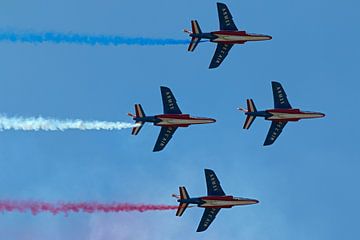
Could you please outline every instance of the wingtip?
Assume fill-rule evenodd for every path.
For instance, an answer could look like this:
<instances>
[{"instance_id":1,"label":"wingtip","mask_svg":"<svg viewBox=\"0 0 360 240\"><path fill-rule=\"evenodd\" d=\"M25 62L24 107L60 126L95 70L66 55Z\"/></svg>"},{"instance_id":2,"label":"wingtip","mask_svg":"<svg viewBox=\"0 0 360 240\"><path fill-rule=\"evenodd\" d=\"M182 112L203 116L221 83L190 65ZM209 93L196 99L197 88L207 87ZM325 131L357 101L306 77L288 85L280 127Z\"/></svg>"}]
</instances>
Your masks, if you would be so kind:
<instances>
[{"instance_id":1,"label":"wingtip","mask_svg":"<svg viewBox=\"0 0 360 240\"><path fill-rule=\"evenodd\" d=\"M205 174L207 172L214 172L214 170L210 169L204 169Z\"/></svg>"},{"instance_id":2,"label":"wingtip","mask_svg":"<svg viewBox=\"0 0 360 240\"><path fill-rule=\"evenodd\" d=\"M171 91L171 89L169 87L165 86L160 86L160 90L163 91Z\"/></svg>"},{"instance_id":3,"label":"wingtip","mask_svg":"<svg viewBox=\"0 0 360 240\"><path fill-rule=\"evenodd\" d=\"M277 81L271 81L272 84L277 84L281 85L281 83Z\"/></svg>"}]
</instances>

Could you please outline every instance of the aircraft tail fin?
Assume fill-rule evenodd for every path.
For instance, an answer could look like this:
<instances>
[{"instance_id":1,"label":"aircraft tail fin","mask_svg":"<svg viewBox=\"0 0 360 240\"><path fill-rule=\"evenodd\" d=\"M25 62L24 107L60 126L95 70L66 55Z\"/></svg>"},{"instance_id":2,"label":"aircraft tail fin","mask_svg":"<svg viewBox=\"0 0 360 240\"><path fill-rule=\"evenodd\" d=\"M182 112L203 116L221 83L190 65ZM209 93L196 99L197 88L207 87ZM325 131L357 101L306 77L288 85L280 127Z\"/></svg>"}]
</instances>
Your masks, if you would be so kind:
<instances>
[{"instance_id":1,"label":"aircraft tail fin","mask_svg":"<svg viewBox=\"0 0 360 240\"><path fill-rule=\"evenodd\" d=\"M251 99L247 99L247 111L246 109L245 113L253 113L257 112L257 110L255 106L254 101ZM244 124L243 129L249 129L256 118L256 116L252 115L247 115L247 117Z\"/></svg>"},{"instance_id":2,"label":"aircraft tail fin","mask_svg":"<svg viewBox=\"0 0 360 240\"><path fill-rule=\"evenodd\" d=\"M201 39L202 38L196 37L192 37L191 41L188 48L188 51L194 51ZM197 21L196 20L192 20L191 22L192 28L192 34L201 34L202 32L200 27Z\"/></svg>"},{"instance_id":3,"label":"aircraft tail fin","mask_svg":"<svg viewBox=\"0 0 360 240\"><path fill-rule=\"evenodd\" d=\"M132 117L134 118L132 119L141 118L142 118L146 116L142 107L140 104L135 104L135 115L129 113L128 115ZM145 122L142 121L137 121L134 123L138 125L132 129L132 135L137 135L140 131Z\"/></svg>"},{"instance_id":4,"label":"aircraft tail fin","mask_svg":"<svg viewBox=\"0 0 360 240\"><path fill-rule=\"evenodd\" d=\"M180 199L177 201L180 201L180 203L178 209L176 213L176 216L182 216L189 204L190 203L185 203L181 202L181 200L184 200L189 199L189 196L187 192L185 187L179 187L180 195Z\"/></svg>"},{"instance_id":5,"label":"aircraft tail fin","mask_svg":"<svg viewBox=\"0 0 360 240\"><path fill-rule=\"evenodd\" d=\"M142 107L141 104L135 104L135 113L137 118L141 118L146 116Z\"/></svg>"},{"instance_id":6,"label":"aircraft tail fin","mask_svg":"<svg viewBox=\"0 0 360 240\"><path fill-rule=\"evenodd\" d=\"M257 112L257 110L255 106L254 101L251 99L247 99L247 108L248 112Z\"/></svg>"},{"instance_id":7,"label":"aircraft tail fin","mask_svg":"<svg viewBox=\"0 0 360 240\"><path fill-rule=\"evenodd\" d=\"M191 21L192 29L192 33L195 34L201 34L202 32L200 27L197 21L198 20L193 20Z\"/></svg>"}]
</instances>

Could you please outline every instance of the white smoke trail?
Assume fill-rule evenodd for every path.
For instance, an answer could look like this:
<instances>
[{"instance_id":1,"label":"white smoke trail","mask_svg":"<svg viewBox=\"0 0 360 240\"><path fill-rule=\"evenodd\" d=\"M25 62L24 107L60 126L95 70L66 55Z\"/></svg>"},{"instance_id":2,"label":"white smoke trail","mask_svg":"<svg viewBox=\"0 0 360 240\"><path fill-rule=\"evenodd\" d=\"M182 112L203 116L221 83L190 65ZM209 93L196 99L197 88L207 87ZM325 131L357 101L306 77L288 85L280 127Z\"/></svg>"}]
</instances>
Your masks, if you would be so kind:
<instances>
[{"instance_id":1,"label":"white smoke trail","mask_svg":"<svg viewBox=\"0 0 360 240\"><path fill-rule=\"evenodd\" d=\"M82 130L119 130L128 128L132 128L138 126L137 124L126 123L122 122L93 121L84 121L79 119L71 120L61 120L48 118L38 117L37 118L9 117L0 114L0 130L12 130L33 131L37 131L41 130L46 131L61 131L73 129Z\"/></svg>"}]
</instances>

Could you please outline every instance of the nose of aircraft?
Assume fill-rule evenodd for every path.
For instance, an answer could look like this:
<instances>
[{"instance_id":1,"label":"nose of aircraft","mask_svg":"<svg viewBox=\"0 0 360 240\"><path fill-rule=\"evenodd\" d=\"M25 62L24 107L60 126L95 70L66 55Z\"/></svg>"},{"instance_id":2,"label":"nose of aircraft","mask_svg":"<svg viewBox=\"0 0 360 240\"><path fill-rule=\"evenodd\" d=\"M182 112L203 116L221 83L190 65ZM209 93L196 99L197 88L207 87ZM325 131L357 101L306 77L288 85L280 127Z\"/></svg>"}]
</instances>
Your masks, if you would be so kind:
<instances>
[{"instance_id":1,"label":"nose of aircraft","mask_svg":"<svg viewBox=\"0 0 360 240\"><path fill-rule=\"evenodd\" d=\"M317 118L322 118L326 116L324 113L317 112L313 113L315 114Z\"/></svg>"},{"instance_id":2,"label":"nose of aircraft","mask_svg":"<svg viewBox=\"0 0 360 240\"><path fill-rule=\"evenodd\" d=\"M272 38L272 36L268 35L267 37L268 37L270 41Z\"/></svg>"}]
</instances>

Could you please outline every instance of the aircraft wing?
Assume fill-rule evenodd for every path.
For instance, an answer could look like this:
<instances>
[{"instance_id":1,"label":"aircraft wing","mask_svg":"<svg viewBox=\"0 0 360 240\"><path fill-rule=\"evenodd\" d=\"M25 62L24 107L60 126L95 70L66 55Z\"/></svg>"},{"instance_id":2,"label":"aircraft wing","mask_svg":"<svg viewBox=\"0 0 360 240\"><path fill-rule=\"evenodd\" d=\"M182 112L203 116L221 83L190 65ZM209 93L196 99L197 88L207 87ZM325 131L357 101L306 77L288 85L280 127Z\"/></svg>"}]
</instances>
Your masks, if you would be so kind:
<instances>
[{"instance_id":1,"label":"aircraft wing","mask_svg":"<svg viewBox=\"0 0 360 240\"><path fill-rule=\"evenodd\" d=\"M206 230L210 225L216 217L216 216L220 210L220 208L205 208L202 218L197 229L197 232L201 232Z\"/></svg>"},{"instance_id":2,"label":"aircraft wing","mask_svg":"<svg viewBox=\"0 0 360 240\"><path fill-rule=\"evenodd\" d=\"M220 182L217 177L214 171L209 169L205 169L205 174L207 186L207 190L208 196L224 196L225 194L223 190L220 185Z\"/></svg>"},{"instance_id":3,"label":"aircraft wing","mask_svg":"<svg viewBox=\"0 0 360 240\"><path fill-rule=\"evenodd\" d=\"M238 30L233 20L233 18L228 8L225 4L221 3L217 3L218 14L220 26L220 30L227 30L236 31Z\"/></svg>"},{"instance_id":4,"label":"aircraft wing","mask_svg":"<svg viewBox=\"0 0 360 240\"><path fill-rule=\"evenodd\" d=\"M228 54L233 45L234 44L227 44L219 43L218 42L217 47L211 62L209 68L215 68L219 66L221 64Z\"/></svg>"},{"instance_id":5,"label":"aircraft wing","mask_svg":"<svg viewBox=\"0 0 360 240\"><path fill-rule=\"evenodd\" d=\"M286 124L287 124L287 121L277 122L273 121L275 122L272 122L271 126L267 135L266 139L264 143L264 146L270 145L274 143L277 138L278 138Z\"/></svg>"},{"instance_id":6,"label":"aircraft wing","mask_svg":"<svg viewBox=\"0 0 360 240\"><path fill-rule=\"evenodd\" d=\"M160 86L161 90L163 105L164 114L182 114L182 113L178 106L176 102L176 100L170 89L168 87Z\"/></svg>"},{"instance_id":7,"label":"aircraft wing","mask_svg":"<svg viewBox=\"0 0 360 240\"><path fill-rule=\"evenodd\" d=\"M177 128L178 127L162 127L159 135L155 145L153 151L156 152L163 150L172 137L175 132Z\"/></svg>"},{"instance_id":8,"label":"aircraft wing","mask_svg":"<svg viewBox=\"0 0 360 240\"><path fill-rule=\"evenodd\" d=\"M272 82L272 86L274 102L274 106L275 108L286 109L290 109L292 108L287 98L287 96L281 84L277 82Z\"/></svg>"}]
</instances>

